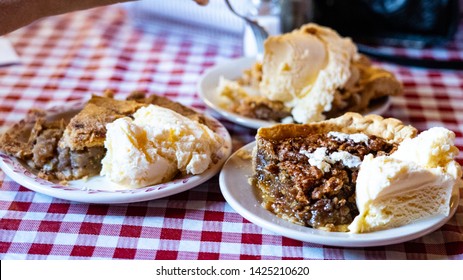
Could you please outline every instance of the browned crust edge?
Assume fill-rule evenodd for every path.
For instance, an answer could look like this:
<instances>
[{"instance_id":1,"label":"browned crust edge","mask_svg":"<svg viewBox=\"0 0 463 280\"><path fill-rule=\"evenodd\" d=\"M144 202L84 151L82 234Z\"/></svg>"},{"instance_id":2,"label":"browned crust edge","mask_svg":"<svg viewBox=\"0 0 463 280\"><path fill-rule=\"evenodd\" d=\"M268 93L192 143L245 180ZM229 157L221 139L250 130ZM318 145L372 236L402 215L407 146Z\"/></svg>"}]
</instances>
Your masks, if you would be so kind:
<instances>
[{"instance_id":1,"label":"browned crust edge","mask_svg":"<svg viewBox=\"0 0 463 280\"><path fill-rule=\"evenodd\" d=\"M303 124L279 124L272 126L259 128L256 135L256 139L262 138L268 140L282 140L287 138L302 137L314 134L326 133L333 131L352 134L355 133L363 133L372 136L377 136L387 140L399 143L408 138L415 138L419 130L410 125L406 125L400 120L393 118L384 118L378 115L369 115L363 116L357 113L348 112L339 117L315 123Z\"/></svg>"}]
</instances>

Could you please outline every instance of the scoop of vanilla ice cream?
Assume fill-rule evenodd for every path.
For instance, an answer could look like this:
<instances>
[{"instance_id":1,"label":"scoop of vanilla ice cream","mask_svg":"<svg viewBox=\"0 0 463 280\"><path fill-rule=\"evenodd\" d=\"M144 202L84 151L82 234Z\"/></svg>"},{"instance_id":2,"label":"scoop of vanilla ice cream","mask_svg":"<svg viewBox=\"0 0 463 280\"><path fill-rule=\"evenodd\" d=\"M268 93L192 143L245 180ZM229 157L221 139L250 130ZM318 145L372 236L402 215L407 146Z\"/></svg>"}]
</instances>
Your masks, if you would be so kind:
<instances>
[{"instance_id":1,"label":"scoop of vanilla ice cream","mask_svg":"<svg viewBox=\"0 0 463 280\"><path fill-rule=\"evenodd\" d=\"M170 180L178 172L175 163L164 157L159 154L156 146L149 143L146 131L133 123L132 119L127 118L121 118L107 125L107 131L105 145L107 152L102 161L102 166L101 175L106 176L112 181L128 186L139 187L152 184L156 184Z\"/></svg>"},{"instance_id":2,"label":"scoop of vanilla ice cream","mask_svg":"<svg viewBox=\"0 0 463 280\"><path fill-rule=\"evenodd\" d=\"M458 150L453 143L455 137L454 133L444 128L433 128L421 133L415 138L405 140L399 146L397 151L388 156L380 156L374 159L372 155L365 156L358 174L356 188L356 203L360 213L349 226L350 231L356 233L375 231L404 225L416 220L439 214L448 215L450 210L450 198L462 184L461 177L462 173L461 168L453 158L458 154Z\"/></svg>"},{"instance_id":3,"label":"scoop of vanilla ice cream","mask_svg":"<svg viewBox=\"0 0 463 280\"><path fill-rule=\"evenodd\" d=\"M326 67L328 59L328 55L325 44L315 35L297 31L277 36L273 36L268 38L265 43L265 53L263 63L263 79L260 85L261 90L270 100L290 101L301 97L307 86L313 85L318 77L320 71Z\"/></svg>"},{"instance_id":4,"label":"scoop of vanilla ice cream","mask_svg":"<svg viewBox=\"0 0 463 280\"><path fill-rule=\"evenodd\" d=\"M171 110L154 105L141 108L133 115L134 119L125 118L117 120L107 126L107 135L105 146L108 151L102 162L103 166L101 174L107 176L110 180L127 185L140 186L164 182L172 178L179 171L185 174L200 174L208 168L224 140L218 135L206 126L183 116Z\"/></svg>"},{"instance_id":5,"label":"scoop of vanilla ice cream","mask_svg":"<svg viewBox=\"0 0 463 280\"><path fill-rule=\"evenodd\" d=\"M351 76L350 63L357 53L357 48L350 38L344 38L332 29L309 23L292 32L277 36L271 36L266 40L262 69L263 73L260 85L260 93L272 100L283 101L287 107L293 108L292 114L295 121L302 123L313 121L319 121L324 119L323 112L331 109L332 104L336 89L344 86Z\"/></svg>"},{"instance_id":6,"label":"scoop of vanilla ice cream","mask_svg":"<svg viewBox=\"0 0 463 280\"><path fill-rule=\"evenodd\" d=\"M397 151L390 156L404 161L412 159L416 163L425 168L442 168L446 173L453 174L455 178L461 177L461 171L458 164L453 160L459 153L458 148L454 146L453 142L455 138L454 132L442 127L434 127L419 134L416 138L410 139L405 139L400 145Z\"/></svg>"},{"instance_id":7,"label":"scoop of vanilla ice cream","mask_svg":"<svg viewBox=\"0 0 463 280\"><path fill-rule=\"evenodd\" d=\"M170 160L176 163L179 170L187 174L199 174L205 171L209 166L212 161L214 153L222 146L224 140L221 137L206 126L181 115L171 110L151 104L150 106L139 109L134 115L134 124L144 128L150 141L158 144L159 153Z\"/></svg>"}]
</instances>

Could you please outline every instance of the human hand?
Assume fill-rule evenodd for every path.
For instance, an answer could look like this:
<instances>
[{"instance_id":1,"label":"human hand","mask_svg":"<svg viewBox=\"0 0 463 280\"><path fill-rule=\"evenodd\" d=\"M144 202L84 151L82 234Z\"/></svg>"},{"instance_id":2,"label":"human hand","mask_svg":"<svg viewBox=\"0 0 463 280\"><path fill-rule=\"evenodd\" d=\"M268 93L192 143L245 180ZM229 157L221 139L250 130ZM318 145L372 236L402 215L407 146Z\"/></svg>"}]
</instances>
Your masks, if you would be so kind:
<instances>
[{"instance_id":1,"label":"human hand","mask_svg":"<svg viewBox=\"0 0 463 280\"><path fill-rule=\"evenodd\" d=\"M194 0L196 3L203 6L208 4L209 0Z\"/></svg>"},{"instance_id":2,"label":"human hand","mask_svg":"<svg viewBox=\"0 0 463 280\"><path fill-rule=\"evenodd\" d=\"M135 1L133 0L89 0L73 1L51 0L42 0L38 1L26 0L0 0L0 36L26 25L38 19L49 16L80 10L122 2ZM193 0L199 5L203 6L208 4L210 0Z\"/></svg>"}]
</instances>

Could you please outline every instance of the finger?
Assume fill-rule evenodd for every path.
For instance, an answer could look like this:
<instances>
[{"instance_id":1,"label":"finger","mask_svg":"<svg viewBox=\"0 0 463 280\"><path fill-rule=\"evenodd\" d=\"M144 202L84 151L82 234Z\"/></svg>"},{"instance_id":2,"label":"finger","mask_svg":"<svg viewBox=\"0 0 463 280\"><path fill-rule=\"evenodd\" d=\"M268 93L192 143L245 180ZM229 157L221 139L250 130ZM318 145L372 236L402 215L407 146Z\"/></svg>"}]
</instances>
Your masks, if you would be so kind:
<instances>
[{"instance_id":1,"label":"finger","mask_svg":"<svg viewBox=\"0 0 463 280\"><path fill-rule=\"evenodd\" d=\"M209 0L194 0L196 3L203 6L208 4Z\"/></svg>"}]
</instances>

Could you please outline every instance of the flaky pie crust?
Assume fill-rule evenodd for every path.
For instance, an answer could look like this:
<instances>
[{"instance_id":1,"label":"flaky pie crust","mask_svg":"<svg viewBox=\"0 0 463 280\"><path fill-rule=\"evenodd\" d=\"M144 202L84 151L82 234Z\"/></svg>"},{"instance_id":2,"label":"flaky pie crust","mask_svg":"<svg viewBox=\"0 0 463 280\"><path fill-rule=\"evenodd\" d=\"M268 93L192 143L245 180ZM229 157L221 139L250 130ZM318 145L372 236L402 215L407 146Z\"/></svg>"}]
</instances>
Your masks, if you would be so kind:
<instances>
[{"instance_id":1,"label":"flaky pie crust","mask_svg":"<svg viewBox=\"0 0 463 280\"><path fill-rule=\"evenodd\" d=\"M400 143L407 138L414 138L417 134L417 129L409 125L405 125L402 121L394 118L384 118L378 115L373 114L365 116L357 113L349 112L339 117L319 122L306 124L278 124L273 126L260 128L257 132L256 139L263 138L267 140L280 140L288 138L301 137L307 136L313 134L327 133L331 131L346 133L350 134L357 133L363 133L369 136L375 136L380 137L388 141Z\"/></svg>"},{"instance_id":2,"label":"flaky pie crust","mask_svg":"<svg viewBox=\"0 0 463 280\"><path fill-rule=\"evenodd\" d=\"M111 98L93 95L84 108L76 115L71 119L64 132L59 144L60 148L68 147L72 150L81 150L85 148L100 146L103 147L106 133L106 124L111 122L119 118L133 114L138 109L145 105L134 101L122 100L118 100Z\"/></svg>"}]
</instances>

